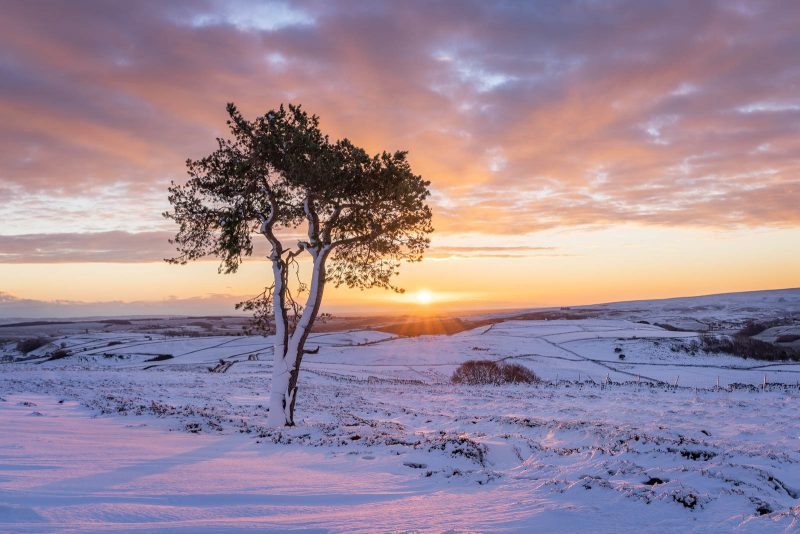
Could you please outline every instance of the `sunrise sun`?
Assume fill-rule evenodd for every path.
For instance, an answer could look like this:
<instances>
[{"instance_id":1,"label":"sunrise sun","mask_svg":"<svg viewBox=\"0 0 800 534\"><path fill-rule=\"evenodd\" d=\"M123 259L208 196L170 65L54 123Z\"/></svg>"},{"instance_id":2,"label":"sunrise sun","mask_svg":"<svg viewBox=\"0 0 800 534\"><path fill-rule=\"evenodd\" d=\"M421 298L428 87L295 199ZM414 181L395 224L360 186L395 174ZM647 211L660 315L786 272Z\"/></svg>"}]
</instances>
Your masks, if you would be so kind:
<instances>
[{"instance_id":1,"label":"sunrise sun","mask_svg":"<svg viewBox=\"0 0 800 534\"><path fill-rule=\"evenodd\" d=\"M422 289L417 292L416 298L416 302L422 305L426 305L431 303L433 299L431 292L425 289Z\"/></svg>"}]
</instances>

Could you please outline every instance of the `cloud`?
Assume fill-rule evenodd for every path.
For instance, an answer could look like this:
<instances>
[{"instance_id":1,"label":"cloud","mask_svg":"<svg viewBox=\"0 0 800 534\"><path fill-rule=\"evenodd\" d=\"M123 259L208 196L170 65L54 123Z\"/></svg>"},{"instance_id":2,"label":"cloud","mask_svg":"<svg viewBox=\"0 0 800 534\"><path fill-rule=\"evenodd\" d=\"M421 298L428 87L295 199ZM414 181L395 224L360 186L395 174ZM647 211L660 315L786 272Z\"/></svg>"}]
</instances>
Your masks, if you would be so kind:
<instances>
[{"instance_id":1,"label":"cloud","mask_svg":"<svg viewBox=\"0 0 800 534\"><path fill-rule=\"evenodd\" d=\"M116 301L94 302L81 302L62 300L51 301L19 298L0 291L0 316L5 324L17 319L37 318L96 317L146 315L150 316L169 315L186 315L190 316L223 314L228 315L241 315L234 310L234 304L246 298L229 295L211 295L183 299L174 298L155 301L138 301L130 302Z\"/></svg>"},{"instance_id":2,"label":"cloud","mask_svg":"<svg viewBox=\"0 0 800 534\"><path fill-rule=\"evenodd\" d=\"M232 25L241 30L257 30L274 31L279 29L310 25L314 25L314 17L310 13L283 2L266 1L258 3L243 1L226 0L212 3L206 12L194 13L189 20L178 21L187 22L194 27L203 27L219 25Z\"/></svg>"},{"instance_id":3,"label":"cloud","mask_svg":"<svg viewBox=\"0 0 800 534\"><path fill-rule=\"evenodd\" d=\"M174 237L174 233L166 231L138 232L109 231L105 232L0 235L0 263L126 263L159 262L177 255L176 247L169 243L169 239ZM265 257L268 253L268 246L263 236L253 235L253 257ZM295 243L301 236L285 234L279 234L287 244ZM219 261L214 258L207 258L211 261Z\"/></svg>"},{"instance_id":4,"label":"cloud","mask_svg":"<svg viewBox=\"0 0 800 534\"><path fill-rule=\"evenodd\" d=\"M800 49L796 41L800 5L754 2L639 2L633 1L533 3L447 2L309 2L155 2L7 2L0 25L0 211L9 234L165 230L161 217L167 183L184 177L183 160L213 151L215 136L224 135L224 102L234 101L250 116L287 101L299 102L322 117L323 128L335 137L346 136L372 150L408 148L415 169L433 182L438 233L522 234L547 228L625 223L719 227L800 226L800 108L795 89L800 80Z\"/></svg>"},{"instance_id":5,"label":"cloud","mask_svg":"<svg viewBox=\"0 0 800 534\"><path fill-rule=\"evenodd\" d=\"M466 257L475 258L513 258L539 256L561 256L566 255L557 252L558 248L549 246L438 246L433 246L425 255L426 258L435 258L439 259L450 258L462 258Z\"/></svg>"},{"instance_id":6,"label":"cloud","mask_svg":"<svg viewBox=\"0 0 800 534\"><path fill-rule=\"evenodd\" d=\"M153 232L131 233L118 231L95 233L69 233L16 235L6 236L0 235L0 263L24 263L123 262L146 262L159 261L175 255L175 248L167 242L172 235L166 232Z\"/></svg>"},{"instance_id":7,"label":"cloud","mask_svg":"<svg viewBox=\"0 0 800 534\"><path fill-rule=\"evenodd\" d=\"M157 262L176 255L175 247L167 241L175 235L169 232L145 232L133 233L121 231L108 232L8 235L0 235L0 263L126 263ZM548 246L498 245L466 246L434 245L424 256L438 259L460 257L500 258L542 256L561 256L566 255L558 252L558 247ZM254 258L267 256L267 244L254 235ZM285 243L292 243L303 237L285 234Z\"/></svg>"}]
</instances>

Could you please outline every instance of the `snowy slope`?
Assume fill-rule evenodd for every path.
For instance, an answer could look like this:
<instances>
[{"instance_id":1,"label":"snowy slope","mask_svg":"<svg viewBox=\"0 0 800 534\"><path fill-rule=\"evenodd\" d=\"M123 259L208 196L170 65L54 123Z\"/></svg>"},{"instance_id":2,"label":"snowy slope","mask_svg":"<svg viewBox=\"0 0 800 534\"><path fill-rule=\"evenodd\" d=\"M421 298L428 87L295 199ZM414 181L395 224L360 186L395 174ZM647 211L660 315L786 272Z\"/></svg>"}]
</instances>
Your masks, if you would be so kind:
<instances>
[{"instance_id":1,"label":"snowy slope","mask_svg":"<svg viewBox=\"0 0 800 534\"><path fill-rule=\"evenodd\" d=\"M180 530L190 532L305 529L340 532L379 531L594 531L784 532L800 529L800 421L797 417L800 364L748 360L687 350L698 332L670 330L636 321L678 316L705 322L711 312L663 303L650 309L640 302L620 317L541 321L509 320L452 335L406 338L372 330L314 334L309 343L320 351L305 358L297 406L299 426L276 431L265 427L271 357L270 339L252 336L169 337L117 331L66 335L30 354L27 360L0 365L0 531L28 532ZM469 359L501 360L525 364L545 380L536 385L454 386L448 380L457 365ZM742 303L733 297L719 320L732 324L745 320ZM752 305L758 317L775 317L789 312ZM53 361L44 356L61 346L72 355ZM208 372L222 360L233 363L224 374ZM13 355L13 346L5 345L3 355Z\"/></svg>"}]
</instances>

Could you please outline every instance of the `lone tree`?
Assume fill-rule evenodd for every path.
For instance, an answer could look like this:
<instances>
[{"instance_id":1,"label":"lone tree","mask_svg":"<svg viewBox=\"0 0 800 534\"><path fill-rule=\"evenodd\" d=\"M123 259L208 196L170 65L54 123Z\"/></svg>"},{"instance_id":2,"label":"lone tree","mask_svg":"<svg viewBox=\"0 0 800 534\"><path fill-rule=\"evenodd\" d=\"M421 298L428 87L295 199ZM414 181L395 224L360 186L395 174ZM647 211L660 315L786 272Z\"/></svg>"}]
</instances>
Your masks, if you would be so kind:
<instances>
[{"instance_id":1,"label":"lone tree","mask_svg":"<svg viewBox=\"0 0 800 534\"><path fill-rule=\"evenodd\" d=\"M172 184L168 191L172 210L163 214L180 226L173 241L179 254L168 262L181 264L211 255L221 258L219 272L235 273L245 257L252 255L254 234L264 236L271 249L272 283L258 296L236 306L254 312L255 323L274 332L274 360L268 423L272 426L293 426L298 378L306 341L319 312L326 283L357 288L381 287L401 291L390 283L402 260L419 261L429 244L428 234L432 232L430 208L426 204L430 183L412 172L405 152L370 154L345 139L333 142L319 130L319 119L294 105L273 110L251 121L246 120L232 103L227 106L231 139L217 138L218 149L203 159L187 161L189 180L183 185ZM290 288L290 270L298 272L297 259L307 253L313 265L308 285L300 283ZM286 234L296 233L304 225L307 238L297 241L296 247L285 246ZM304 306L296 300L298 293L308 292Z\"/></svg>"}]
</instances>

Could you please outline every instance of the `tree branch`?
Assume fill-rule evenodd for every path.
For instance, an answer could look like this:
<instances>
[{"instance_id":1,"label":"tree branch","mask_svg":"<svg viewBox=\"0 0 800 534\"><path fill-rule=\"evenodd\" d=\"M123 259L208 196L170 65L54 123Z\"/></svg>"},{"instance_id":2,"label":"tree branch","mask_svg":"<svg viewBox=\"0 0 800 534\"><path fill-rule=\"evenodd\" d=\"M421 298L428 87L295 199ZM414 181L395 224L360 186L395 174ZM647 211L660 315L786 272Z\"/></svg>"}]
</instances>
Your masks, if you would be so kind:
<instances>
[{"instance_id":1,"label":"tree branch","mask_svg":"<svg viewBox=\"0 0 800 534\"><path fill-rule=\"evenodd\" d=\"M352 207L354 205L337 205L328 220L323 226L321 237L323 245L330 245L331 241L331 234L334 227L337 223L343 209L348 207Z\"/></svg>"},{"instance_id":2,"label":"tree branch","mask_svg":"<svg viewBox=\"0 0 800 534\"><path fill-rule=\"evenodd\" d=\"M379 227L375 227L373 231L368 234L358 236L354 236L350 238L342 239L332 243L328 246L332 249L341 246L362 242L366 242L371 240L381 235L384 231Z\"/></svg>"},{"instance_id":3,"label":"tree branch","mask_svg":"<svg viewBox=\"0 0 800 534\"><path fill-rule=\"evenodd\" d=\"M318 248L320 243L320 232L319 217L314 206L314 201L313 196L310 192L306 191L306 196L303 202L303 206L308 222L308 234L310 247Z\"/></svg>"},{"instance_id":4,"label":"tree branch","mask_svg":"<svg viewBox=\"0 0 800 534\"><path fill-rule=\"evenodd\" d=\"M265 178L265 182L262 186L262 190L267 196L270 206L270 214L266 216L262 213L257 213L261 222L260 231L272 245L272 253L270 257L273 261L280 261L283 253L282 245L275 235L273 229L275 223L277 219L278 211L278 203L274 193L267 183Z\"/></svg>"}]
</instances>

